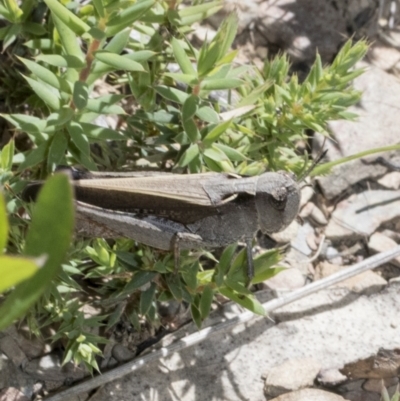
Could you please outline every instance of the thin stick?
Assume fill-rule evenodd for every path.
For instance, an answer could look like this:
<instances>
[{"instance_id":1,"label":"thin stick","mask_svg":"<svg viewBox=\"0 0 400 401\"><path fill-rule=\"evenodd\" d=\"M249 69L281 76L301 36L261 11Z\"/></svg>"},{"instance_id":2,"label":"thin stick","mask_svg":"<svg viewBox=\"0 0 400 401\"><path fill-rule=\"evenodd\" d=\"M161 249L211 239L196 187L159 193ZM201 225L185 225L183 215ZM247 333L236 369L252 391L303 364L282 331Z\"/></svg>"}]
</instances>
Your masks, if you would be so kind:
<instances>
[{"instance_id":1,"label":"thin stick","mask_svg":"<svg viewBox=\"0 0 400 401\"><path fill-rule=\"evenodd\" d=\"M87 392L138 370L153 361L158 360L173 353L190 347L203 341L212 334L235 326L253 319L255 315L251 312L247 311L233 318L210 327L201 330L181 339L166 347L154 351L120 366L112 370L62 391L46 398L45 401L61 401L68 397L72 397L84 392ZM300 299L311 294L347 279L363 272L377 267L400 255L400 245L388 251L373 256L348 268L331 275L281 297L274 299L263 304L264 309L269 312Z\"/></svg>"}]
</instances>

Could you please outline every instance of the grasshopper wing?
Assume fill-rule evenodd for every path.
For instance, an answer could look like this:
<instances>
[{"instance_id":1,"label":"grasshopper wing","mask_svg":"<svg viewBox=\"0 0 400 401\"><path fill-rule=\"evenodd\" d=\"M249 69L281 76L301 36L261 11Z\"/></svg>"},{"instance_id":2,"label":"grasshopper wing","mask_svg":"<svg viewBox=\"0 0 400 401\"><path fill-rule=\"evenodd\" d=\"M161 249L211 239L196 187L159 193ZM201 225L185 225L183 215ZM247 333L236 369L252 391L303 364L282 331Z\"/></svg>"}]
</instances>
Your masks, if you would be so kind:
<instances>
[{"instance_id":1,"label":"grasshopper wing","mask_svg":"<svg viewBox=\"0 0 400 401\"><path fill-rule=\"evenodd\" d=\"M77 200L107 209L117 210L145 215L153 215L170 219L184 224L188 224L208 216L218 214L221 207L235 200L238 194L233 182L246 180L239 177L221 173L205 173L190 175L166 174L135 177L129 177L84 179L74 182Z\"/></svg>"}]
</instances>

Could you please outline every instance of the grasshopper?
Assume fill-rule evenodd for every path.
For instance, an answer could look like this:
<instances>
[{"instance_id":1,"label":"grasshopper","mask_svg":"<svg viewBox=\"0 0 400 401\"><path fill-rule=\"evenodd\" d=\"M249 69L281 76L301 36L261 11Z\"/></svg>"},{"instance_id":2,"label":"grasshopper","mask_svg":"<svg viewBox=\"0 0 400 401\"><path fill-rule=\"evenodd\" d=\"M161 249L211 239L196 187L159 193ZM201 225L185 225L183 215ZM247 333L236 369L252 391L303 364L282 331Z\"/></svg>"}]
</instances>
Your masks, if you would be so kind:
<instances>
[{"instance_id":1,"label":"grasshopper","mask_svg":"<svg viewBox=\"0 0 400 401\"><path fill-rule=\"evenodd\" d=\"M174 251L175 267L179 268L179 254L181 249L209 248L226 246L239 240L244 240L247 248L247 272L249 280L254 276L252 253L252 240L259 229L266 234L274 233L282 230L290 224L298 214L301 192L298 183L292 174L284 172L267 172L259 176L247 177L224 173L208 173L188 175L149 172L115 173L82 172L72 169L72 183L74 188L76 201L76 222L77 232L85 235L109 238L126 237L158 249ZM39 181L28 185L23 194L23 199L33 199L41 185Z\"/></svg>"}]
</instances>

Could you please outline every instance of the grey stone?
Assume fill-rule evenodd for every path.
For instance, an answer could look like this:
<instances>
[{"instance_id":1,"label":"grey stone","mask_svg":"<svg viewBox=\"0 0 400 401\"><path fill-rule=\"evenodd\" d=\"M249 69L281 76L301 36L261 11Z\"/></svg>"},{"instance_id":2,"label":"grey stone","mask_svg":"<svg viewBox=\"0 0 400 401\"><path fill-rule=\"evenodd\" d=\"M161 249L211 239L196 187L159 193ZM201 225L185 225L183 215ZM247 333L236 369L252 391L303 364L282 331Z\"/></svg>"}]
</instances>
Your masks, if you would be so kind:
<instances>
[{"instance_id":1,"label":"grey stone","mask_svg":"<svg viewBox=\"0 0 400 401\"><path fill-rule=\"evenodd\" d=\"M127 401L146 400L170 401L175 398L182 401L203 400L218 401L265 400L263 393L263 382L260 378L263 372L268 371L286 359L313 357L325 369L339 368L350 362L376 354L380 348L400 348L400 340L399 329L390 325L397 320L400 313L400 282L387 287L379 293L368 296L361 296L343 288L324 290L277 310L272 316L280 323L275 324L269 319L255 317L252 321L228 330L210 335L207 340L191 348L167 356L160 361L156 361L130 375L105 385L93 395L91 401L104 401L110 399L110 393L116 399ZM298 395L307 394L302 400L322 401L324 396L331 396L334 401L344 401L340 396L311 389L298 391L295 400L300 401ZM226 305L215 312L208 324L214 324L219 320L232 316L238 312L238 306ZM197 330L194 324L190 324L170 336L164 338L159 346L165 346ZM261 301L271 294L266 292L258 295Z\"/></svg>"},{"instance_id":2,"label":"grey stone","mask_svg":"<svg viewBox=\"0 0 400 401\"><path fill-rule=\"evenodd\" d=\"M400 172L395 171L386 174L381 178L378 181L379 184L389 189L395 189L395 190L400 188Z\"/></svg>"},{"instance_id":3,"label":"grey stone","mask_svg":"<svg viewBox=\"0 0 400 401\"><path fill-rule=\"evenodd\" d=\"M347 381L347 377L341 373L338 369L324 369L326 370L321 370L317 378L318 383L322 384L323 386L330 387L334 387L346 381Z\"/></svg>"},{"instance_id":4,"label":"grey stone","mask_svg":"<svg viewBox=\"0 0 400 401\"><path fill-rule=\"evenodd\" d=\"M61 366L61 358L55 354L51 354L31 360L24 366L24 371L34 378L48 382L51 381L63 383L66 380L71 380L73 381L81 379L88 374L85 370L78 366L76 366L71 362Z\"/></svg>"},{"instance_id":5,"label":"grey stone","mask_svg":"<svg viewBox=\"0 0 400 401\"><path fill-rule=\"evenodd\" d=\"M0 352L3 352L14 364L14 365L18 367L23 365L28 362L28 360L25 354L18 345L16 341L10 336L7 335L0 339Z\"/></svg>"},{"instance_id":6,"label":"grey stone","mask_svg":"<svg viewBox=\"0 0 400 401\"><path fill-rule=\"evenodd\" d=\"M378 394L365 391L361 390L347 392L343 394L343 398L344 396L346 400L353 401L381 401L381 396Z\"/></svg>"},{"instance_id":7,"label":"grey stone","mask_svg":"<svg viewBox=\"0 0 400 401\"><path fill-rule=\"evenodd\" d=\"M320 363L312 358L293 358L295 359L290 359L279 365L273 368L268 372L265 384L264 391L268 397L276 397L282 394L312 386L321 368Z\"/></svg>"},{"instance_id":8,"label":"grey stone","mask_svg":"<svg viewBox=\"0 0 400 401\"><path fill-rule=\"evenodd\" d=\"M30 401L30 398L26 397L21 391L16 388L12 387L7 387L9 388L3 388L0 392L0 401Z\"/></svg>"},{"instance_id":9,"label":"grey stone","mask_svg":"<svg viewBox=\"0 0 400 401\"><path fill-rule=\"evenodd\" d=\"M312 248L311 250L308 244L307 238L309 235L314 233L314 228L307 222L301 226L300 225L297 234L297 236L291 241L291 245L293 248L307 256L310 256L312 253Z\"/></svg>"},{"instance_id":10,"label":"grey stone","mask_svg":"<svg viewBox=\"0 0 400 401\"><path fill-rule=\"evenodd\" d=\"M298 268L289 268L280 272L275 276L270 279L266 280L264 283L266 286L268 288L279 291L280 290L291 290L305 286L305 278Z\"/></svg>"},{"instance_id":11,"label":"grey stone","mask_svg":"<svg viewBox=\"0 0 400 401\"><path fill-rule=\"evenodd\" d=\"M317 389L303 389L300 390L284 394L270 400L268 401L345 401L344 398L336 394L321 390Z\"/></svg>"},{"instance_id":12,"label":"grey stone","mask_svg":"<svg viewBox=\"0 0 400 401\"><path fill-rule=\"evenodd\" d=\"M270 234L270 237L278 243L282 243L283 244L288 243L294 240L298 234L299 228L299 224L295 219L287 228L280 232Z\"/></svg>"},{"instance_id":13,"label":"grey stone","mask_svg":"<svg viewBox=\"0 0 400 401\"><path fill-rule=\"evenodd\" d=\"M112 349L112 357L116 359L119 362L125 362L134 358L136 354L136 353L130 350L126 347L120 344L116 344Z\"/></svg>"},{"instance_id":14,"label":"grey stone","mask_svg":"<svg viewBox=\"0 0 400 401\"><path fill-rule=\"evenodd\" d=\"M370 294L380 291L387 285L387 281L377 274L371 271L366 271L346 280L342 281L343 282L337 284L337 287L345 287L352 291L357 293ZM337 265L332 264L328 262L321 262L316 269L315 279L317 280L326 277L339 271L344 269L345 267Z\"/></svg>"},{"instance_id":15,"label":"grey stone","mask_svg":"<svg viewBox=\"0 0 400 401\"><path fill-rule=\"evenodd\" d=\"M26 373L23 372L20 368L16 367L12 361L8 359L5 355L0 353L0 388L6 388L13 387L21 390L22 388L24 394L28 397L31 398L33 394L33 389L36 379L33 378Z\"/></svg>"},{"instance_id":16,"label":"grey stone","mask_svg":"<svg viewBox=\"0 0 400 401\"><path fill-rule=\"evenodd\" d=\"M382 43L375 42L371 47L367 55L369 62L375 66L382 70L388 71L392 69L400 60L400 52L392 46L388 46Z\"/></svg>"},{"instance_id":17,"label":"grey stone","mask_svg":"<svg viewBox=\"0 0 400 401\"><path fill-rule=\"evenodd\" d=\"M370 236L381 225L392 220L400 217L400 191L375 190L371 190L358 194L354 194L347 199L337 204L336 208L332 214L331 218L327 227L326 226L325 234L329 239L336 240L347 238L357 239L366 236Z\"/></svg>"},{"instance_id":18,"label":"grey stone","mask_svg":"<svg viewBox=\"0 0 400 401\"><path fill-rule=\"evenodd\" d=\"M376 232L370 238L368 244L368 248L374 253L378 253L386 251L391 249L396 246L397 246L397 243L393 240L382 233ZM389 262L391 263L399 267L400 267L400 257L398 257L393 259Z\"/></svg>"}]
</instances>

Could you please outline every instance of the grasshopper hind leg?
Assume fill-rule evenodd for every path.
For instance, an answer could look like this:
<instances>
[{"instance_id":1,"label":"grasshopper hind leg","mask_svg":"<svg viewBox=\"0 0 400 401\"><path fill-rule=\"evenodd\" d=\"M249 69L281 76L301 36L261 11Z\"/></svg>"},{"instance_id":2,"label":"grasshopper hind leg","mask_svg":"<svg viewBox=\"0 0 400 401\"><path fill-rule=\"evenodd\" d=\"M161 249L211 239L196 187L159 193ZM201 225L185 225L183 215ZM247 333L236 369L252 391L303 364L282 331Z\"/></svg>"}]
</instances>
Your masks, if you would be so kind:
<instances>
[{"instance_id":1,"label":"grasshopper hind leg","mask_svg":"<svg viewBox=\"0 0 400 401\"><path fill-rule=\"evenodd\" d=\"M179 271L180 267L180 249L200 248L204 246L204 242L201 236L195 234L183 232L178 232L173 235L171 242L171 249L174 253L175 274Z\"/></svg>"}]
</instances>

